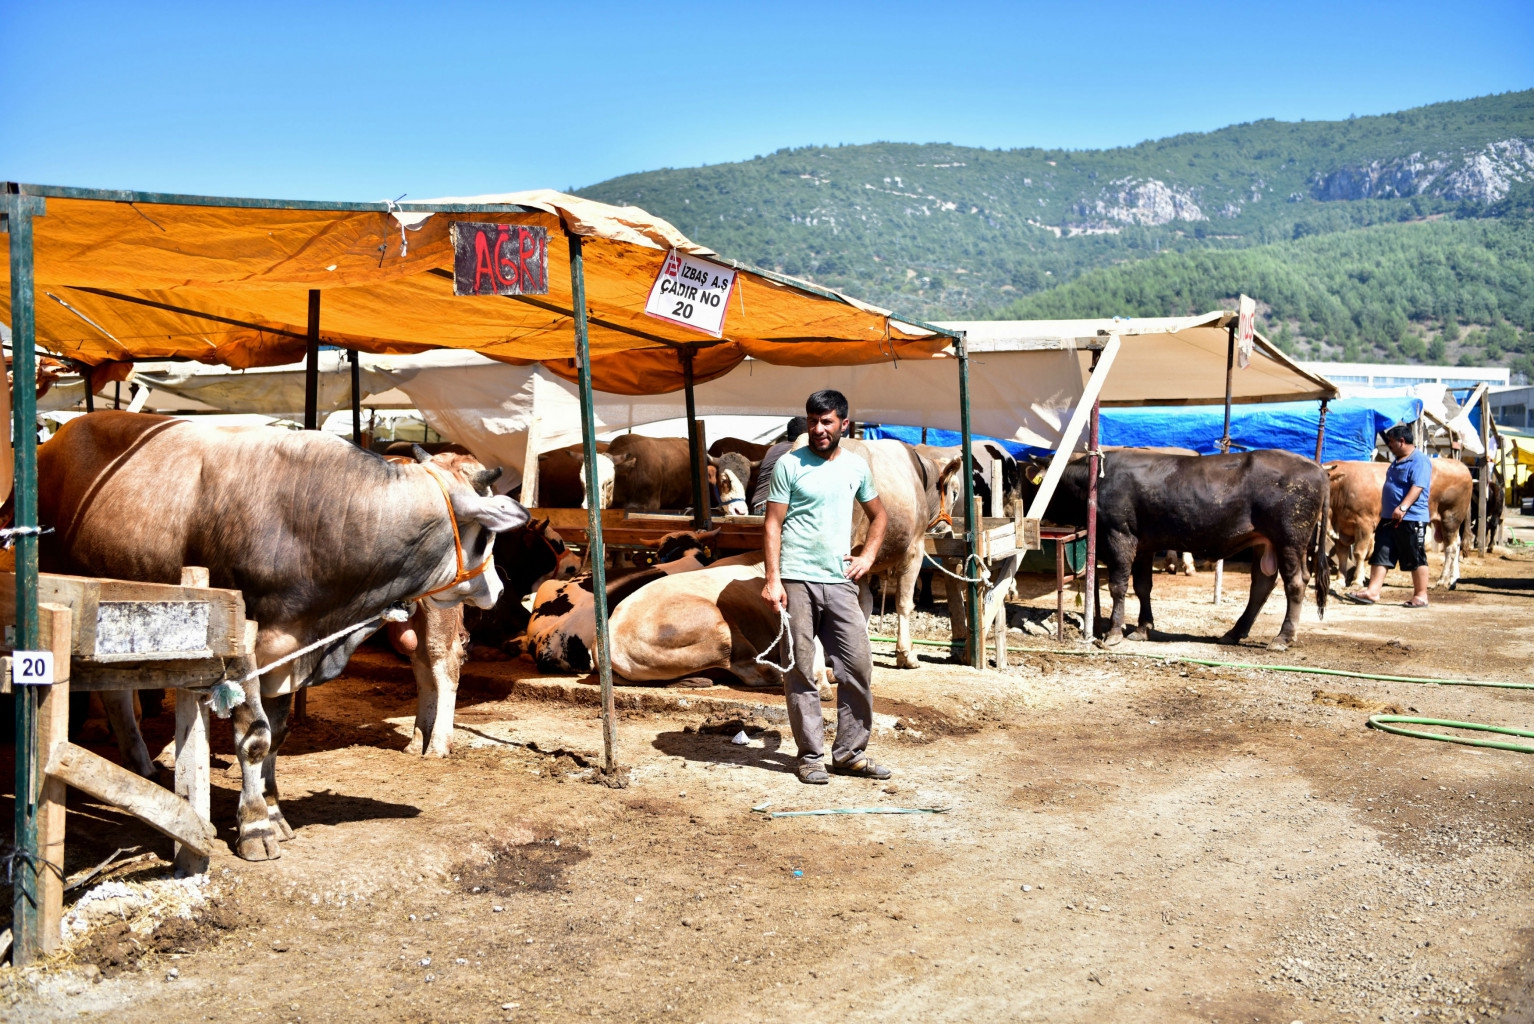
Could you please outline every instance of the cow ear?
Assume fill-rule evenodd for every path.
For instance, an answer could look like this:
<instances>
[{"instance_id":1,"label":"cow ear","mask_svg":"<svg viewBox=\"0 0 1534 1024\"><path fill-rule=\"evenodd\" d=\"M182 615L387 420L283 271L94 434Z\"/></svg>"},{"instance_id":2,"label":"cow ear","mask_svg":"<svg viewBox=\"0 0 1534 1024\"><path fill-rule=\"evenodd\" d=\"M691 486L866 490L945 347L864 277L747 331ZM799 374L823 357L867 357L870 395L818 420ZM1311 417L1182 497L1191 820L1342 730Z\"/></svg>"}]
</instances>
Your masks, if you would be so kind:
<instances>
[{"instance_id":1,"label":"cow ear","mask_svg":"<svg viewBox=\"0 0 1534 1024\"><path fill-rule=\"evenodd\" d=\"M530 518L526 508L506 495L498 495L486 498L474 493L456 492L452 500L454 512L461 520L472 520L494 533L516 530L526 525Z\"/></svg>"},{"instance_id":2,"label":"cow ear","mask_svg":"<svg viewBox=\"0 0 1534 1024\"><path fill-rule=\"evenodd\" d=\"M1045 468L1036 464L1030 464L1027 474L1029 482L1034 485L1040 484L1046 474Z\"/></svg>"},{"instance_id":3,"label":"cow ear","mask_svg":"<svg viewBox=\"0 0 1534 1024\"><path fill-rule=\"evenodd\" d=\"M417 461L424 464L431 461L432 456L422 447L418 444L411 444L412 452Z\"/></svg>"}]
</instances>

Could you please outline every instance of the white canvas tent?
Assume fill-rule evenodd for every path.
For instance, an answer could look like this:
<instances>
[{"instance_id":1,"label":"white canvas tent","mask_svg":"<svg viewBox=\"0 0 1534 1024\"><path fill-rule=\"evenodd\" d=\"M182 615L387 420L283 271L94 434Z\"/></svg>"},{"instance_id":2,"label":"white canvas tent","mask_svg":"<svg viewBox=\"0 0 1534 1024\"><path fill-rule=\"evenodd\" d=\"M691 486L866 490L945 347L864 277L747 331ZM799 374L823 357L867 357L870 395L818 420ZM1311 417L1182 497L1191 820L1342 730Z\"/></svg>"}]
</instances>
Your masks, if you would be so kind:
<instances>
[{"instance_id":1,"label":"white canvas tent","mask_svg":"<svg viewBox=\"0 0 1534 1024\"><path fill-rule=\"evenodd\" d=\"M1087 390L1093 357L1115 335L1121 340L1112 367L1102 371L1099 398L1103 405L1213 404L1225 401L1226 361L1233 313L1216 311L1194 317L1055 321L966 321L939 325L965 334L973 368L969 384L973 432L1056 450ZM413 355L360 355L364 406L418 408L433 430L466 446L487 464L506 469L502 486L515 488L522 477L531 424L538 422L536 449L546 451L579 441L580 407L577 388L539 362L517 367L466 351L440 350ZM956 375L952 356L851 366L789 366L748 359L727 374L695 386L696 412L701 416L761 415L784 419L801 411L803 397L827 386L848 394L855 419L957 431L961 428ZM303 407L303 366L241 371L179 363L145 366L134 380L232 412L290 412ZM1330 382L1301 368L1258 334L1250 366L1231 373L1231 399L1234 403L1332 398L1338 391ZM685 416L682 392L645 396L618 395L597 391L594 399L598 431L618 431ZM346 365L321 361L320 409L344 408L351 392ZM1066 446L1079 448L1086 442L1078 430Z\"/></svg>"}]
</instances>

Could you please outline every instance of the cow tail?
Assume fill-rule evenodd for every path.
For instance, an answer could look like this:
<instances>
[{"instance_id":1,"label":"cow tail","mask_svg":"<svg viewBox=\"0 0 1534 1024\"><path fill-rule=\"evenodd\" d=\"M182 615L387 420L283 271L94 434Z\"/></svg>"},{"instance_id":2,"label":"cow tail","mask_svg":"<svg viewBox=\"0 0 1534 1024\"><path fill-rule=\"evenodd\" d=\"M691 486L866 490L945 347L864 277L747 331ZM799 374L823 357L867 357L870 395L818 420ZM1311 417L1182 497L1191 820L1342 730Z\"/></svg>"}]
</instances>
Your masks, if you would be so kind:
<instances>
[{"instance_id":1,"label":"cow tail","mask_svg":"<svg viewBox=\"0 0 1534 1024\"><path fill-rule=\"evenodd\" d=\"M1318 619L1324 620L1330 585L1330 563L1327 549L1330 487L1329 475L1324 477L1321 495L1320 518L1316 528L1311 555L1313 561Z\"/></svg>"}]
</instances>

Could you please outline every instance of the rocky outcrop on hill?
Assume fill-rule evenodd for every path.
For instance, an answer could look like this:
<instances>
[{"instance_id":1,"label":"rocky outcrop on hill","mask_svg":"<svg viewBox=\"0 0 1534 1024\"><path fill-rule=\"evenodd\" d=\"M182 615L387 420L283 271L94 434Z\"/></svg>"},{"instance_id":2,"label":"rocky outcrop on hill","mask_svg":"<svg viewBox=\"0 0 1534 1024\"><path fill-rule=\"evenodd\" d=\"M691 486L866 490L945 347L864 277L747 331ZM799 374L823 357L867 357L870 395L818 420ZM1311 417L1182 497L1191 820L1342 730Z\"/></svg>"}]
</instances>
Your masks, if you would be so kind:
<instances>
[{"instance_id":1,"label":"rocky outcrop on hill","mask_svg":"<svg viewBox=\"0 0 1534 1024\"><path fill-rule=\"evenodd\" d=\"M1110 183L1094 202L1081 201L1075 205L1076 216L1100 222L1109 221L1146 226L1165 225L1173 220L1198 221L1207 219L1191 193L1168 185L1161 180L1126 177Z\"/></svg>"},{"instance_id":2,"label":"rocky outcrop on hill","mask_svg":"<svg viewBox=\"0 0 1534 1024\"><path fill-rule=\"evenodd\" d=\"M1513 138L1490 143L1483 148L1454 155L1441 153L1427 159L1421 152L1389 161L1342 167L1313 180L1311 194L1318 200L1341 200L1407 198L1422 195L1480 203L1494 203L1506 196L1513 183L1534 179L1534 140Z\"/></svg>"}]
</instances>

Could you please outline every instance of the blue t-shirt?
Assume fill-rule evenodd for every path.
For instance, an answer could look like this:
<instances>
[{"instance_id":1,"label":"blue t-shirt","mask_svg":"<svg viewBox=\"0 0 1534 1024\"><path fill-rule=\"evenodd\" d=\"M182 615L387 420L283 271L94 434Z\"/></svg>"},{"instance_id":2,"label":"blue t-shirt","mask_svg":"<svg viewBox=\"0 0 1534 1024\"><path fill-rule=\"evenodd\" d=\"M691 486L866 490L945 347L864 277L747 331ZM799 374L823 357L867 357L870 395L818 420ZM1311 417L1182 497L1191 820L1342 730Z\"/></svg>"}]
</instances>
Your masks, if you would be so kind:
<instances>
[{"instance_id":1,"label":"blue t-shirt","mask_svg":"<svg viewBox=\"0 0 1534 1024\"><path fill-rule=\"evenodd\" d=\"M773 469L767 501L788 505L782 532L780 571L782 579L822 583L848 583L845 573L851 546L853 501L866 502L877 496L867 461L844 447L832 460L823 459L807 446L782 455Z\"/></svg>"},{"instance_id":2,"label":"blue t-shirt","mask_svg":"<svg viewBox=\"0 0 1534 1024\"><path fill-rule=\"evenodd\" d=\"M1381 520L1388 521L1413 486L1421 487L1421 491L1405 515L1404 521L1426 523L1430 521L1429 508L1429 496L1432 472L1431 462L1428 456L1420 450L1414 450L1411 454L1391 464L1387 470L1382 491Z\"/></svg>"}]
</instances>

